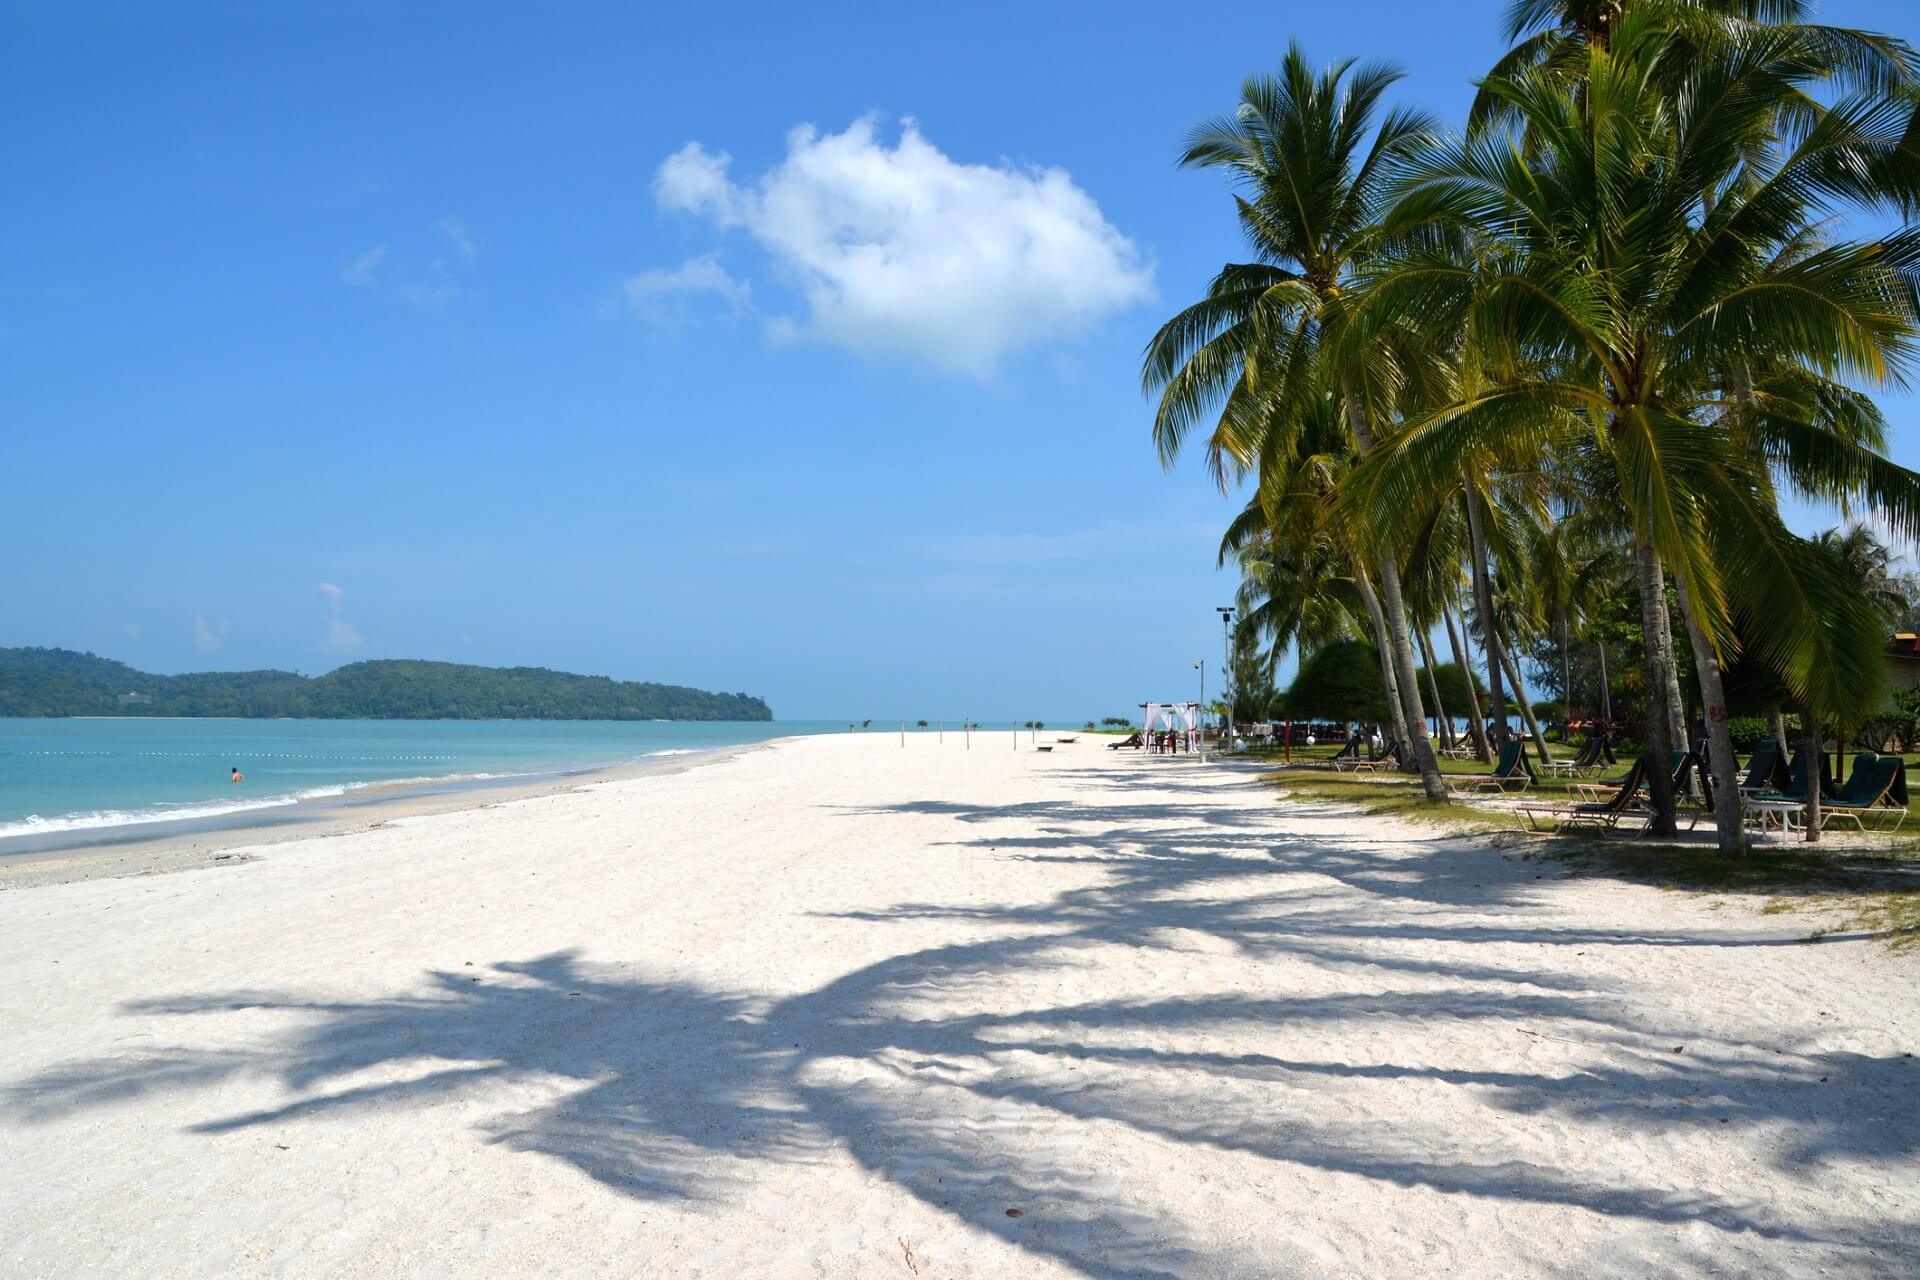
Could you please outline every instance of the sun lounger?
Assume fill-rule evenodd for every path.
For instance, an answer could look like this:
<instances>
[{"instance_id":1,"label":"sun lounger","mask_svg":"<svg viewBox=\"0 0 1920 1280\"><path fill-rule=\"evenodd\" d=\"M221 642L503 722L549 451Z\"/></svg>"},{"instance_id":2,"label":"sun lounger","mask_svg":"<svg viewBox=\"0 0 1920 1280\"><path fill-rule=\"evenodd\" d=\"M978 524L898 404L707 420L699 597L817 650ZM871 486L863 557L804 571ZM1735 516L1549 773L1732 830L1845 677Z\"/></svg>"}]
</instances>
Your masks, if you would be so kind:
<instances>
[{"instance_id":1,"label":"sun lounger","mask_svg":"<svg viewBox=\"0 0 1920 1280\"><path fill-rule=\"evenodd\" d=\"M1637 785L1645 786L1647 781L1644 775L1639 773L1637 760L1635 769L1619 778L1598 782L1576 783L1574 788L1590 802L1603 802L1625 786L1628 780L1637 778ZM1682 794L1690 774L1692 752L1683 749L1669 752L1669 774L1676 797Z\"/></svg>"},{"instance_id":2,"label":"sun lounger","mask_svg":"<svg viewBox=\"0 0 1920 1280\"><path fill-rule=\"evenodd\" d=\"M1534 833L1549 833L1584 826L1611 830L1625 817L1649 818L1651 812L1641 795L1645 772L1644 760L1638 761L1622 781L1623 785L1607 800L1596 802L1552 804L1524 804L1517 808L1527 830Z\"/></svg>"},{"instance_id":3,"label":"sun lounger","mask_svg":"<svg viewBox=\"0 0 1920 1280\"><path fill-rule=\"evenodd\" d=\"M1337 754L1329 758L1328 764L1337 771L1343 771L1357 761L1366 760L1363 741L1358 735L1350 736Z\"/></svg>"},{"instance_id":4,"label":"sun lounger","mask_svg":"<svg viewBox=\"0 0 1920 1280\"><path fill-rule=\"evenodd\" d=\"M1754 794L1782 786L1789 781L1789 771L1781 757L1777 744L1770 739L1759 743L1750 759L1745 777L1740 781L1739 790L1743 795Z\"/></svg>"},{"instance_id":5,"label":"sun lounger","mask_svg":"<svg viewBox=\"0 0 1920 1280\"><path fill-rule=\"evenodd\" d=\"M1503 748L1491 774L1445 779L1448 790L1455 793L1467 793L1479 791L1496 791L1523 790L1537 780L1527 755L1525 742L1513 739Z\"/></svg>"},{"instance_id":6,"label":"sun lounger","mask_svg":"<svg viewBox=\"0 0 1920 1280\"><path fill-rule=\"evenodd\" d=\"M1398 767L1400 747L1397 742L1389 741L1378 754L1370 753L1368 757L1347 762L1347 768L1353 771L1373 772Z\"/></svg>"},{"instance_id":7,"label":"sun lounger","mask_svg":"<svg viewBox=\"0 0 1920 1280\"><path fill-rule=\"evenodd\" d=\"M1541 766L1551 774L1571 777L1580 775L1599 769L1606 744L1600 734L1589 735L1578 754L1570 759L1544 761Z\"/></svg>"},{"instance_id":8,"label":"sun lounger","mask_svg":"<svg viewBox=\"0 0 1920 1280\"><path fill-rule=\"evenodd\" d=\"M1787 785L1777 790L1762 790L1750 795L1743 793L1743 807L1748 819L1764 827L1776 825L1795 830L1795 815L1803 813L1806 804L1809 769L1805 750L1795 752ZM1847 794L1848 788L1836 788L1832 774L1830 757L1823 751L1819 752L1820 784L1823 806ZM1861 761L1857 756L1855 763L1855 775L1848 780L1851 787L1860 775Z\"/></svg>"},{"instance_id":9,"label":"sun lounger","mask_svg":"<svg viewBox=\"0 0 1920 1280\"><path fill-rule=\"evenodd\" d=\"M1143 735L1139 732L1135 732L1125 739L1107 744L1107 749L1114 750L1125 748L1140 748L1143 744Z\"/></svg>"},{"instance_id":10,"label":"sun lounger","mask_svg":"<svg viewBox=\"0 0 1920 1280\"><path fill-rule=\"evenodd\" d=\"M1896 831L1907 817L1909 800L1903 760L1897 756L1874 757L1862 752L1846 787L1832 799L1822 801L1822 829L1836 821L1851 822L1857 830L1865 832L1867 817L1876 818L1876 830ZM1872 762L1863 775L1859 759L1868 759Z\"/></svg>"}]
</instances>

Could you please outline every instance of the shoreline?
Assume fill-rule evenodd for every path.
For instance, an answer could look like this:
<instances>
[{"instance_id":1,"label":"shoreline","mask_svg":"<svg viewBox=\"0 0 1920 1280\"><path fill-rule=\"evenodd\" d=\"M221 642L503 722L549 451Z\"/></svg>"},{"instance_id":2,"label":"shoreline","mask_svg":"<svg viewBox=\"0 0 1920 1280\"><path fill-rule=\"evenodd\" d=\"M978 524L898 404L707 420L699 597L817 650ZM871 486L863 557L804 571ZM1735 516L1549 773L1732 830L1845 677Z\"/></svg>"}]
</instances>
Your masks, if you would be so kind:
<instances>
[{"instance_id":1,"label":"shoreline","mask_svg":"<svg viewBox=\"0 0 1920 1280\"><path fill-rule=\"evenodd\" d=\"M563 794L610 782L670 776L793 739L789 736L751 743L672 753L609 765L487 778L455 778L373 785L335 795L231 812L210 817L75 829L0 839L0 893L51 885L241 865L257 860L251 851L303 840L334 838L378 829L400 819L483 809L517 801Z\"/></svg>"},{"instance_id":2,"label":"shoreline","mask_svg":"<svg viewBox=\"0 0 1920 1280\"><path fill-rule=\"evenodd\" d=\"M586 1275L638 1269L650 1275L1170 1277L1196 1275L1885 1276L1920 1247L1920 1008L1913 955L1825 913L1776 913L1768 886L1685 893L1320 802L1283 804L1256 768L1110 752L1096 738L1037 751L819 734L669 761L639 781L570 780L431 799L466 810L224 855L232 875L123 876L0 896L0 1154L9 1168L0 1271L24 1275L147 1275L155 1258L190 1275L393 1277L420 1271Z\"/></svg>"}]
</instances>

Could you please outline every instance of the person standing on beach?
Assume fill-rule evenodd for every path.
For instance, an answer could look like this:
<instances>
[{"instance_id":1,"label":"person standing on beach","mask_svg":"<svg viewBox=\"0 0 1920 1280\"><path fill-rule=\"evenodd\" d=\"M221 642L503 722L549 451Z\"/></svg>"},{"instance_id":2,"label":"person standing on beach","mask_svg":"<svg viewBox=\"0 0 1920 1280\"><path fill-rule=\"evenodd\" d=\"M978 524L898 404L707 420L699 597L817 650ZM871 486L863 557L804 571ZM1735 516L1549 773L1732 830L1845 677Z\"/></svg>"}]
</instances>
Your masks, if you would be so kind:
<instances>
[{"instance_id":1,"label":"person standing on beach","mask_svg":"<svg viewBox=\"0 0 1920 1280\"><path fill-rule=\"evenodd\" d=\"M236 765L231 770L230 782L236 784L244 782L244 776Z\"/></svg>"}]
</instances>

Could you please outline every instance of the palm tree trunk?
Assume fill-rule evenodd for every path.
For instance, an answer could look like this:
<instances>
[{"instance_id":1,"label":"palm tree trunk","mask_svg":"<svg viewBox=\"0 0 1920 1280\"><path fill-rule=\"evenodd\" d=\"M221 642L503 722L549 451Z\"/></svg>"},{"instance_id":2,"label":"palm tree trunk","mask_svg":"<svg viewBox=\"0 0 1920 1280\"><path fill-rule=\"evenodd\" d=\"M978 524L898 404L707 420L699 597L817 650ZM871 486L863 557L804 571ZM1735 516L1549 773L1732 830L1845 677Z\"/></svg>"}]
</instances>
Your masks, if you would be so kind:
<instances>
[{"instance_id":1,"label":"palm tree trunk","mask_svg":"<svg viewBox=\"0 0 1920 1280\"><path fill-rule=\"evenodd\" d=\"M1514 690L1523 718L1536 749L1543 763L1551 759L1547 744L1533 711L1510 648L1502 645L1502 655L1506 673Z\"/></svg>"},{"instance_id":2,"label":"palm tree trunk","mask_svg":"<svg viewBox=\"0 0 1920 1280\"><path fill-rule=\"evenodd\" d=\"M1805 841L1811 843L1820 842L1822 820L1821 805L1821 786L1824 758L1824 753L1818 718L1809 708L1804 706L1799 710L1802 719L1803 747L1808 768L1805 812L1806 826Z\"/></svg>"},{"instance_id":3,"label":"palm tree trunk","mask_svg":"<svg viewBox=\"0 0 1920 1280\"><path fill-rule=\"evenodd\" d=\"M1378 657L1380 662L1391 726L1396 742L1403 744L1408 742L1403 703L1399 696L1397 675L1390 656L1384 612L1379 597L1363 564L1355 562L1355 580L1370 618Z\"/></svg>"},{"instance_id":4,"label":"palm tree trunk","mask_svg":"<svg viewBox=\"0 0 1920 1280\"><path fill-rule=\"evenodd\" d=\"M1691 723L1686 710L1686 703L1680 684L1676 659L1670 662L1667 670L1668 686L1667 692L1672 740L1672 749L1680 749L1690 745ZM1672 629L1670 613L1663 605L1659 613L1666 628L1663 640L1668 655L1677 655Z\"/></svg>"},{"instance_id":5,"label":"palm tree trunk","mask_svg":"<svg viewBox=\"0 0 1920 1280\"><path fill-rule=\"evenodd\" d=\"M1675 577L1677 595L1693 649L1710 743L1710 758L1714 765L1711 782L1718 849L1724 855L1744 855L1749 851L1726 705L1722 670L1717 650L1695 616L1684 572L1676 569Z\"/></svg>"},{"instance_id":6,"label":"palm tree trunk","mask_svg":"<svg viewBox=\"0 0 1920 1280\"><path fill-rule=\"evenodd\" d=\"M1405 701L1404 712L1410 738L1403 740L1410 748L1408 764L1419 773L1428 801L1446 804L1448 792L1439 770L1428 733L1412 655L1412 648L1400 584L1398 566L1391 553L1383 552L1380 561L1382 603L1391 636L1394 661Z\"/></svg>"},{"instance_id":7,"label":"palm tree trunk","mask_svg":"<svg viewBox=\"0 0 1920 1280\"><path fill-rule=\"evenodd\" d=\"M1446 804L1448 794L1428 737L1416 676L1397 559L1389 549L1379 552L1379 591L1388 629L1393 662L1398 675L1409 737L1401 740L1409 747L1410 763L1418 771L1427 800L1434 803ZM1370 452L1373 441L1366 409L1350 372L1343 374L1341 388L1345 411L1354 434L1357 455L1363 457Z\"/></svg>"},{"instance_id":8,"label":"palm tree trunk","mask_svg":"<svg viewBox=\"0 0 1920 1280\"><path fill-rule=\"evenodd\" d=\"M1471 543L1473 580L1475 596L1475 611L1479 621L1486 660L1495 746L1504 749L1509 737L1505 698L1503 692L1499 636L1494 625L1486 542L1477 491L1469 484L1465 497Z\"/></svg>"},{"instance_id":9,"label":"palm tree trunk","mask_svg":"<svg viewBox=\"0 0 1920 1280\"><path fill-rule=\"evenodd\" d=\"M1573 717L1573 692L1571 686L1570 653L1570 632L1566 610L1563 603L1559 610L1560 634L1560 651L1562 670L1562 716L1563 738L1570 741L1570 727Z\"/></svg>"},{"instance_id":10,"label":"palm tree trunk","mask_svg":"<svg viewBox=\"0 0 1920 1280\"><path fill-rule=\"evenodd\" d=\"M1426 669L1428 690L1433 702L1434 715L1440 730L1443 745L1449 749L1453 747L1454 735L1440 693L1435 670L1435 662L1428 629L1420 626L1415 633Z\"/></svg>"},{"instance_id":11,"label":"palm tree trunk","mask_svg":"<svg viewBox=\"0 0 1920 1280\"><path fill-rule=\"evenodd\" d=\"M1652 766L1649 771L1649 789L1655 812L1647 831L1653 835L1674 835L1677 831L1672 783L1667 768L1673 740L1669 700L1665 695L1672 678L1673 658L1670 633L1664 636L1661 622L1666 616L1663 570L1659 554L1643 534L1637 548L1637 568L1646 661L1647 715L1642 735Z\"/></svg>"},{"instance_id":12,"label":"palm tree trunk","mask_svg":"<svg viewBox=\"0 0 1920 1280\"><path fill-rule=\"evenodd\" d=\"M1774 739L1782 761L1791 761L1791 748L1781 709L1777 704L1768 708L1769 731Z\"/></svg>"},{"instance_id":13,"label":"palm tree trunk","mask_svg":"<svg viewBox=\"0 0 1920 1280\"><path fill-rule=\"evenodd\" d=\"M1442 608L1453 658L1463 676L1469 704L1469 734L1477 761L1490 764L1491 757L1486 740L1482 715L1473 669L1468 662L1455 621L1451 603L1443 595Z\"/></svg>"},{"instance_id":14,"label":"palm tree trunk","mask_svg":"<svg viewBox=\"0 0 1920 1280\"><path fill-rule=\"evenodd\" d=\"M1606 647L1604 641L1599 641L1598 646L1600 680L1601 714L1611 732L1612 712L1610 690L1610 679L1606 659Z\"/></svg>"}]
</instances>

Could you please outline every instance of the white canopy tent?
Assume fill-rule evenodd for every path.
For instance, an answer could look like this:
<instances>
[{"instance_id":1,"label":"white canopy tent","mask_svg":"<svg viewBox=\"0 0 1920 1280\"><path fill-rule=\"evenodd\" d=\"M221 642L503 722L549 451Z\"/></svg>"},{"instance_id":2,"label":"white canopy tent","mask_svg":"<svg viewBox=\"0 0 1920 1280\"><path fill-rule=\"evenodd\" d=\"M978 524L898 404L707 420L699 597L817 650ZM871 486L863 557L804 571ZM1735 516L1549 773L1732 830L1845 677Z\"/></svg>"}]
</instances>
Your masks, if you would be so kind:
<instances>
[{"instance_id":1,"label":"white canopy tent","mask_svg":"<svg viewBox=\"0 0 1920 1280\"><path fill-rule=\"evenodd\" d=\"M1201 709L1196 701L1167 703L1151 702L1143 704L1143 733L1150 735L1157 731L1179 731L1184 735L1186 751L1198 750L1198 727Z\"/></svg>"}]
</instances>

